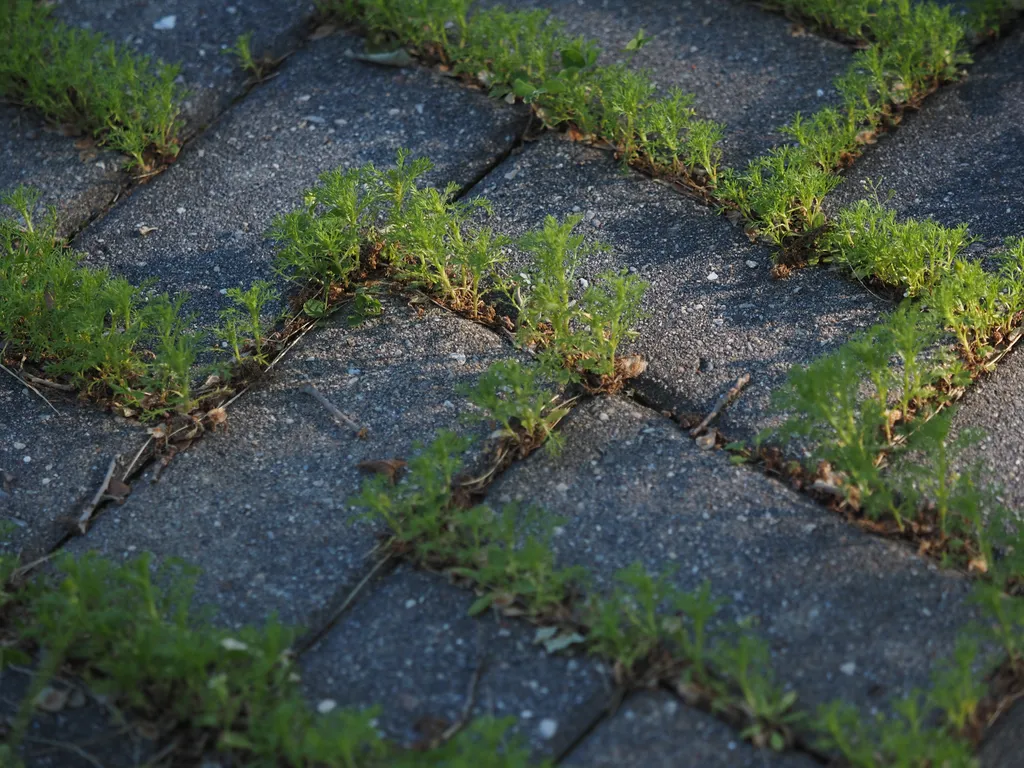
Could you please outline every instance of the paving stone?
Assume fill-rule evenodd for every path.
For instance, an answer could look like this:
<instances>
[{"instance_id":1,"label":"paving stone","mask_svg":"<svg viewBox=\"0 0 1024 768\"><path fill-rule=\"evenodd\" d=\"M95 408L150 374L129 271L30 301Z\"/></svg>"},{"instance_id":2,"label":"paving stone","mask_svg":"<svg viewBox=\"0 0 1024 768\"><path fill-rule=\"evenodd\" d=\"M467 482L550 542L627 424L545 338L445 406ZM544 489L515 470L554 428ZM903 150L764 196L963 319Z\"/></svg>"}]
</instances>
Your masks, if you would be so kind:
<instances>
[{"instance_id":1,"label":"paving stone","mask_svg":"<svg viewBox=\"0 0 1024 768\"><path fill-rule=\"evenodd\" d=\"M110 153L94 156L94 152L76 150L75 142L46 125L40 117L31 112L0 104L0 193L9 191L20 185L32 187L42 193L41 206L53 206L57 209L62 233L71 233L112 202L121 188L123 177L120 171L120 158ZM11 215L5 209L0 215Z\"/></svg>"},{"instance_id":2,"label":"paving stone","mask_svg":"<svg viewBox=\"0 0 1024 768\"><path fill-rule=\"evenodd\" d=\"M998 487L1000 500L1020 517L1024 517L1024 453L1020 441L1024 433L1024 354L1016 348L999 366L994 373L975 383L965 395L953 420L953 430L959 431L966 427L980 429L984 435L980 441L965 451L957 460L958 467L962 470L980 462L984 479Z\"/></svg>"},{"instance_id":3,"label":"paving stone","mask_svg":"<svg viewBox=\"0 0 1024 768\"><path fill-rule=\"evenodd\" d=\"M183 107L183 115L189 123L185 135L193 135L222 111L242 92L249 75L242 71L236 56L222 55L243 33L252 32L251 50L258 58L266 53L274 59L301 46L313 9L313 3L308 0L234 0L212 3L207 0L58 0L55 9L57 17L70 25L102 33L112 40L131 46L142 54L181 66L181 78L189 93Z\"/></svg>"},{"instance_id":4,"label":"paving stone","mask_svg":"<svg viewBox=\"0 0 1024 768\"><path fill-rule=\"evenodd\" d=\"M155 484L151 473L139 479L125 505L104 511L89 533L68 545L72 551L94 550L118 560L146 551L187 560L203 569L196 600L217 608L216 619L226 624L260 623L275 611L285 623L310 625L310 615L329 606L334 595L368 568L377 533L349 503L364 479L356 465L363 460L408 457L415 442L429 442L440 429L460 429L458 415L468 407L456 387L473 381L492 361L509 354L509 348L487 329L437 310L420 318L398 300L386 300L385 316L353 331L340 319L309 335L271 375L231 407L226 434L208 435L175 459ZM325 408L299 389L308 380L332 402L370 428L366 441L335 424Z\"/></svg>"},{"instance_id":5,"label":"paving stone","mask_svg":"<svg viewBox=\"0 0 1024 768\"><path fill-rule=\"evenodd\" d=\"M881 138L847 173L845 182L831 195L828 203L831 210L865 196L864 182L881 180L882 193L895 192L890 204L902 217L930 217L948 226L969 223L972 233L996 244L1008 236L1024 235L1024 29L1018 25L1006 38L980 50L966 80L930 97L920 112L909 115L899 129Z\"/></svg>"},{"instance_id":6,"label":"paving stone","mask_svg":"<svg viewBox=\"0 0 1024 768\"><path fill-rule=\"evenodd\" d=\"M516 0L500 4L514 8L547 8L575 34L598 40L605 52L604 63L630 60L623 47L642 29L654 38L636 55L633 65L650 70L653 81L663 90L675 86L695 95L694 106L700 116L726 123L725 164L744 167L746 162L784 140L776 129L789 122L797 111L808 115L839 99L832 82L848 68L852 53L842 45L810 35L795 36L789 21L741 0Z\"/></svg>"},{"instance_id":7,"label":"paving stone","mask_svg":"<svg viewBox=\"0 0 1024 768\"><path fill-rule=\"evenodd\" d=\"M382 707L379 725L388 736L409 745L424 737L415 727L421 719L440 718L451 724L462 715L471 678L481 668L472 716L515 717L514 732L525 738L536 753L556 754L575 740L611 700L610 684L600 664L591 658L549 654L532 642L535 630L530 625L489 613L473 618L467 612L475 597L470 590L449 585L441 576L418 572L402 566L362 598L320 642L301 658L305 690L312 701L334 700L339 706L362 708L379 703Z\"/></svg>"},{"instance_id":8,"label":"paving stone","mask_svg":"<svg viewBox=\"0 0 1024 768\"><path fill-rule=\"evenodd\" d=\"M742 373L751 373L752 384L722 418L722 429L730 436L749 437L770 422L766 412L770 392L782 382L791 364L808 362L845 341L857 329L875 321L886 304L858 286L825 269L801 270L785 281L771 278L771 250L751 243L741 230L714 211L646 178L621 169L608 155L550 135L496 167L473 191L493 201L495 212L489 224L517 235L541 225L545 215L566 216L579 211L585 218L579 229L589 240L607 242L611 251L591 257L580 272L588 280L609 269L628 268L650 283L643 308L649 315L639 326L640 336L628 346L649 360L648 372L634 382L637 389L660 406L705 414Z\"/></svg>"},{"instance_id":9,"label":"paving stone","mask_svg":"<svg viewBox=\"0 0 1024 768\"><path fill-rule=\"evenodd\" d=\"M200 323L212 326L227 301L220 291L262 278L273 278L272 262L276 247L263 237L274 216L301 206L302 194L322 172L339 167L356 167L370 161L386 166L393 163L397 149L406 147L437 162L433 182L468 184L488 168L512 143L525 115L423 69L397 70L347 60L344 52L357 43L351 38L338 35L312 43L287 61L278 76L250 94L193 144L179 162L83 233L79 243L89 254L91 263L108 266L136 282L153 277L161 290L188 290ZM140 225L158 228L143 238L137 233Z\"/></svg>"},{"instance_id":10,"label":"paving stone","mask_svg":"<svg viewBox=\"0 0 1024 768\"><path fill-rule=\"evenodd\" d=\"M688 591L709 580L714 594L732 601L726 612L729 618L754 616L771 648L778 678L795 689L808 709L838 697L868 711L913 688L926 686L935 661L951 654L957 632L976 616L968 602L969 582L957 573L941 571L900 544L864 534L831 513L771 479L742 466L733 466L721 452L704 453L670 421L621 399L594 399L572 413L562 430L566 445L556 458L539 452L510 469L491 489L488 498L495 505L517 498L565 518L555 544L561 563L587 566L600 590L608 588L616 571L638 560L653 573L675 566L674 583Z\"/></svg>"},{"instance_id":11,"label":"paving stone","mask_svg":"<svg viewBox=\"0 0 1024 768\"><path fill-rule=\"evenodd\" d=\"M20 552L27 560L39 556L59 541L68 530L68 518L78 516L80 506L95 494L113 456L136 450L141 443L142 430L126 420L86 405L80 405L62 398L60 393L46 392L59 414L55 413L25 387L3 373L0 382L0 482L0 521L13 523L12 533L0 537L0 552Z\"/></svg>"},{"instance_id":12,"label":"paving stone","mask_svg":"<svg viewBox=\"0 0 1024 768\"><path fill-rule=\"evenodd\" d=\"M812 768L816 762L804 756L792 753L782 754L756 748L739 738L736 732L712 716L681 705L677 699L663 692L645 692L630 695L612 717L598 725L561 765L600 768Z\"/></svg>"},{"instance_id":13,"label":"paving stone","mask_svg":"<svg viewBox=\"0 0 1024 768\"><path fill-rule=\"evenodd\" d=\"M28 727L20 752L26 768L95 768L99 765L109 768L136 768L145 764L158 752L154 743L141 737L135 728L127 724L111 709L107 709L80 684L63 681L52 684L55 689L69 692L69 704L59 711L50 713L37 710ZM6 725L7 718L15 716L30 684L30 676L25 671L8 666L0 671L0 716ZM73 697L82 696L80 706Z\"/></svg>"},{"instance_id":14,"label":"paving stone","mask_svg":"<svg viewBox=\"0 0 1024 768\"><path fill-rule=\"evenodd\" d=\"M996 723L988 733L979 750L980 768L1017 768L1021 763L1021 757L1024 753L1024 701L1018 700Z\"/></svg>"}]
</instances>

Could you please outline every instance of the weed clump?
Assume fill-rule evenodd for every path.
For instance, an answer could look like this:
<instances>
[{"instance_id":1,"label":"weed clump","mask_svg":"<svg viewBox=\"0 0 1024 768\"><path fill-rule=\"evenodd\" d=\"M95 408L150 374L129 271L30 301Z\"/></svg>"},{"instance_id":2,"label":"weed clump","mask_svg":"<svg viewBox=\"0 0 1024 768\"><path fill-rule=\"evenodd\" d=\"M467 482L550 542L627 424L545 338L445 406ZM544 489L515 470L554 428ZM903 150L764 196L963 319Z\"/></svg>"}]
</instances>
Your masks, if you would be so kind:
<instances>
[{"instance_id":1,"label":"weed clump","mask_svg":"<svg viewBox=\"0 0 1024 768\"><path fill-rule=\"evenodd\" d=\"M78 257L56 234L56 220L52 212L40 221L34 216L38 195L22 187L2 199L19 217L0 219L0 332L5 356L24 358L40 366L47 375L64 378L86 394L145 404L149 410L175 409L186 410L190 407L189 384L197 340L182 312L184 297L147 296L142 289L101 269L80 265Z\"/></svg>"},{"instance_id":2,"label":"weed clump","mask_svg":"<svg viewBox=\"0 0 1024 768\"><path fill-rule=\"evenodd\" d=\"M789 415L781 427L768 433L785 441L795 438L811 446L810 473L816 487L840 496L844 505L874 520L891 520L898 531L922 539L922 550L931 549L955 563L985 573L993 565L996 548L1015 550L1011 526L1006 524L1006 513L991 492L980 486L978 468L953 471L954 457L977 438L968 431L951 439L951 411L939 409L951 404L954 393L971 379L972 371L985 368L980 354L989 347L973 345L960 357L941 344L950 330L962 338L958 301L950 292L945 280L962 281L955 271L952 277L938 282L920 305L906 303L883 322L856 336L842 347L805 367L792 369L786 384L774 397L774 408ZM987 342L1001 335L1011 317L1018 321L1024 306L1007 304L1013 285L1004 290L989 287L984 315L974 327L976 335ZM1004 279L1005 272L975 277L986 284Z\"/></svg>"},{"instance_id":3,"label":"weed clump","mask_svg":"<svg viewBox=\"0 0 1024 768\"><path fill-rule=\"evenodd\" d=\"M193 385L197 372L194 368L206 333L194 328L193 318L185 312L186 295L157 294L99 269L80 263L81 255L70 249L58 234L54 212L37 217L38 194L22 187L0 199L17 214L0 220L0 354L21 369L27 365L38 373L60 381L87 397L113 402L127 414L139 412L146 420L169 414L187 414L200 404ZM262 324L267 306L278 298L270 284L259 280L247 290L231 289L227 293L237 306L222 311L222 325L212 332L221 338L237 364L267 364L268 335Z\"/></svg>"},{"instance_id":4,"label":"weed clump","mask_svg":"<svg viewBox=\"0 0 1024 768\"><path fill-rule=\"evenodd\" d=\"M553 217L547 216L543 228L520 237L518 244L531 258L523 285L517 286L514 298L518 311L519 337L523 344L540 346L547 359L561 362L565 367L577 371L594 382L595 388L614 389L622 378L624 361L617 357L618 346L636 334L634 327L641 317L640 305L647 284L628 271L603 273L578 299L574 298L577 271L588 255L603 249L601 245L586 245L583 235L572 234L582 217L572 216L560 223Z\"/></svg>"},{"instance_id":5,"label":"weed clump","mask_svg":"<svg viewBox=\"0 0 1024 768\"><path fill-rule=\"evenodd\" d=\"M475 212L490 212L487 200L456 201L457 186L451 185L442 190L421 185L421 177L433 167L426 158L411 159L406 151L399 151L395 168L380 170L371 164L352 170L327 172L305 196L306 207L277 218L270 233L281 245L276 259L279 273L303 286L301 307L313 318L328 313L357 281L379 270L401 283L424 291L439 303L474 320L494 324L500 322L497 305L503 298L515 311L519 342L539 349L550 374L559 379L566 368L594 389L612 390L643 368L637 361L618 357L619 346L634 335L645 283L630 273L605 272L577 298L576 274L586 257L602 247L585 245L583 236L572 233L581 219L573 216L561 223L549 216L541 229L513 240L471 220ZM530 259L521 282L506 276L507 250L514 244Z\"/></svg>"},{"instance_id":6,"label":"weed clump","mask_svg":"<svg viewBox=\"0 0 1024 768\"><path fill-rule=\"evenodd\" d=\"M503 249L508 240L485 228L469 228L466 221L473 210L488 207L485 201L466 203L453 200L458 187L450 185L443 190L418 185L420 178L433 167L425 157L410 160L407 152L399 151L395 168L381 171L371 164L352 170L323 173L319 184L305 193L305 208L280 216L272 225L271 236L281 244L277 257L278 270L287 278L304 285L306 314L319 317L349 289L356 278L381 267L398 280L434 294L441 303L474 319L493 319L494 311L484 299L500 276L497 269L505 260Z\"/></svg>"},{"instance_id":7,"label":"weed clump","mask_svg":"<svg viewBox=\"0 0 1024 768\"><path fill-rule=\"evenodd\" d=\"M29 0L12 0L0 8L0 94L8 100L41 111L48 119L70 125L98 140L100 145L128 155L132 166L143 171L177 156L180 105L183 94L176 82L179 68L156 62L87 30L74 29L53 20L48 6Z\"/></svg>"},{"instance_id":8,"label":"weed clump","mask_svg":"<svg viewBox=\"0 0 1024 768\"><path fill-rule=\"evenodd\" d=\"M459 477L462 467L461 455L469 446L468 440L444 431L409 462L407 475L397 485L382 474L368 480L355 501L371 519L385 524L392 538L392 550L431 568L444 568L472 585L481 595L470 612L477 613L493 605L537 618L565 617L566 608L585 575L580 568L557 568L554 563L554 555L548 543L555 522L543 519L538 510L523 510L511 504L498 513L488 506L470 504L459 487L469 478Z\"/></svg>"}]
</instances>

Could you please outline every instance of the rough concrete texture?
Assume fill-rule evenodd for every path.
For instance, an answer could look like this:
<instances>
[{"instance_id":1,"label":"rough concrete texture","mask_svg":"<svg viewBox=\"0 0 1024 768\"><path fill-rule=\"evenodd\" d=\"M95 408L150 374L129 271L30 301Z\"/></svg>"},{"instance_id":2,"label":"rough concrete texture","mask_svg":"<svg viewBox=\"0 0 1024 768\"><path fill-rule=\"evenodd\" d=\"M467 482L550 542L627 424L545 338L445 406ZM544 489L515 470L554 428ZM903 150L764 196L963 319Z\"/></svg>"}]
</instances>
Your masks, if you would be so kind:
<instances>
[{"instance_id":1,"label":"rough concrete texture","mask_svg":"<svg viewBox=\"0 0 1024 768\"><path fill-rule=\"evenodd\" d=\"M731 464L721 452L704 453L672 422L622 399L592 399L572 414L564 428L565 447L556 458L540 452L506 472L487 497L493 504L521 498L565 519L554 544L562 563L586 565L601 590L611 586L615 572L637 561L655 573L674 566L676 585L690 591L708 579L715 595L732 601L726 610L731 617L754 616L771 647L778 678L797 691L805 708L839 698L869 710L917 686L925 686L937 661L951 653L957 632L976 616L967 601L970 583L956 573L944 572L901 545L862 533L835 515L755 471Z\"/></svg>"},{"instance_id":2,"label":"rough concrete texture","mask_svg":"<svg viewBox=\"0 0 1024 768\"><path fill-rule=\"evenodd\" d=\"M572 32L598 41L605 52L604 63L630 60L623 47L643 28L653 39L633 58L633 66L650 70L654 82L663 90L676 86L695 96L694 106L699 116L726 123L725 164L739 166L784 140L776 130L790 121L796 112L810 114L838 99L832 83L849 65L852 54L845 46L797 31L785 18L763 11L756 4L739 0L516 0L500 4L513 8L548 8Z\"/></svg>"},{"instance_id":3,"label":"rough concrete texture","mask_svg":"<svg viewBox=\"0 0 1024 768\"><path fill-rule=\"evenodd\" d=\"M737 733L713 717L684 706L675 698L663 692L644 691L629 696L611 717L598 725L561 765L591 768L811 768L818 764L807 757L792 753L780 754L767 750L759 750L737 737Z\"/></svg>"},{"instance_id":4,"label":"rough concrete texture","mask_svg":"<svg viewBox=\"0 0 1024 768\"><path fill-rule=\"evenodd\" d=\"M1024 516L1024 452L1021 448L1021 437L1024 433L1024 353L1017 347L999 366L995 372L983 378L967 391L954 417L953 428L958 432L966 427L978 429L983 433L982 439L966 450L956 461L962 471L978 463L983 467L983 477L990 484L995 486L999 500L1019 516Z\"/></svg>"},{"instance_id":5,"label":"rough concrete texture","mask_svg":"<svg viewBox=\"0 0 1024 768\"><path fill-rule=\"evenodd\" d=\"M252 51L257 58L267 54L273 60L300 47L314 7L310 0L236 0L213 2L206 0L57 0L55 11L57 17L71 26L90 29L153 58L181 66L180 80L189 91L183 106L183 116L187 122L185 136L191 136L212 120L242 92L250 74L243 72L236 57L222 54L244 33L253 32Z\"/></svg>"},{"instance_id":6,"label":"rough concrete texture","mask_svg":"<svg viewBox=\"0 0 1024 768\"><path fill-rule=\"evenodd\" d=\"M62 679L51 684L47 700L64 704L52 713L37 709L28 726L19 754L27 768L126 768L137 768L146 764L158 751L154 743L141 736L134 723L125 721L123 714L90 693L81 682ZM0 671L0 716L5 724L16 715L21 701L28 692L31 678L27 670L9 665Z\"/></svg>"},{"instance_id":7,"label":"rough concrete texture","mask_svg":"<svg viewBox=\"0 0 1024 768\"><path fill-rule=\"evenodd\" d=\"M95 550L118 560L149 550L159 557L177 556L203 569L197 600L216 607L222 623L261 623L275 611L284 622L309 625L311 615L330 606L333 596L372 565L369 557L376 544L375 530L350 503L365 477L356 466L360 461L409 457L415 442L429 442L438 429L459 429L458 415L468 407L456 387L472 382L493 361L510 353L492 332L437 310L419 318L399 300L388 300L383 317L353 331L340 318L310 334L272 374L231 407L226 434L209 435L175 459L156 483L151 472L139 479L124 506L106 509L88 535L69 544L72 551ZM338 426L324 407L299 388L311 382L326 398L369 429L368 439L358 439L351 429Z\"/></svg>"},{"instance_id":8,"label":"rough concrete texture","mask_svg":"<svg viewBox=\"0 0 1024 768\"><path fill-rule=\"evenodd\" d=\"M921 111L910 115L896 131L882 138L847 172L845 182L831 195L828 203L831 210L865 196L864 182L881 180L882 193L895 192L889 204L902 216L919 218L930 217L947 226L968 223L972 233L995 245L1008 236L1024 235L1024 27L1018 26L1006 38L980 50L965 80L930 97Z\"/></svg>"},{"instance_id":9,"label":"rough concrete texture","mask_svg":"<svg viewBox=\"0 0 1024 768\"><path fill-rule=\"evenodd\" d=\"M770 422L766 413L770 392L782 382L791 364L808 362L848 339L852 332L876 320L886 304L858 286L825 269L801 270L785 281L771 278L772 251L749 242L743 231L712 210L621 167L607 154L551 136L529 145L496 168L472 190L493 202L495 212L488 224L517 235L540 226L549 213L561 219L575 212L585 216L580 228L590 242L605 242L611 250L590 257L579 275L589 281L608 269L628 268L650 283L644 302L647 317L639 326L640 336L627 347L646 356L650 367L633 385L660 407L705 414L742 373L750 373L753 381L738 402L727 411L721 423L726 435L748 437ZM521 268L525 261L521 254L515 264Z\"/></svg>"},{"instance_id":10,"label":"rough concrete texture","mask_svg":"<svg viewBox=\"0 0 1024 768\"><path fill-rule=\"evenodd\" d=\"M592 659L561 654L553 655L533 643L534 627L490 612L475 618L466 613L475 598L470 591L447 584L444 577L402 568L390 575L364 596L318 644L301 658L305 689L314 704L329 699L344 707L363 708L378 702L383 708L378 724L390 737L409 745L431 735L416 728L437 717L449 724L461 718L473 674L480 668L472 715L516 718L512 732L528 742L536 754L554 755L575 741L612 701L612 686L600 664Z\"/></svg>"},{"instance_id":11,"label":"rough concrete texture","mask_svg":"<svg viewBox=\"0 0 1024 768\"><path fill-rule=\"evenodd\" d=\"M357 44L352 38L338 35L314 43L288 60L277 77L252 93L192 145L179 162L83 233L79 241L93 264L105 265L137 282L154 277L160 290L187 291L200 325L215 325L218 313L228 302L221 292L231 287L247 286L256 278L273 278L273 244L264 238L274 216L302 205L302 192L315 183L320 173L339 167L353 168L371 161L384 167L392 164L399 147L436 160L437 167L430 178L433 182L468 184L489 167L512 144L525 115L422 69L400 70L363 64L346 58L346 51ZM158 228L144 237L138 233L142 225Z\"/></svg>"},{"instance_id":12,"label":"rough concrete texture","mask_svg":"<svg viewBox=\"0 0 1024 768\"><path fill-rule=\"evenodd\" d=\"M1017 768L1021 763L1022 755L1024 755L1024 701L1019 700L1008 711L1004 713L988 733L979 751L980 768Z\"/></svg>"},{"instance_id":13,"label":"rough concrete texture","mask_svg":"<svg viewBox=\"0 0 1024 768\"><path fill-rule=\"evenodd\" d=\"M120 173L121 158L109 153L97 154L95 150L80 144L83 149L77 149L75 140L64 136L57 130L47 126L42 119L33 113L0 104L0 195L22 184L42 192L41 207L56 207L62 233L71 233L113 201L121 188L124 176ZM3 210L0 215L9 215L9 211Z\"/></svg>"},{"instance_id":14,"label":"rough concrete texture","mask_svg":"<svg viewBox=\"0 0 1024 768\"><path fill-rule=\"evenodd\" d=\"M143 437L142 429L121 418L87 405L80 405L65 399L62 393L46 390L45 394L57 410L56 414L38 397L4 373L0 373L0 476L0 522L12 523L11 531L0 536L0 553L19 552L27 559L38 557L60 541L70 528L70 518L77 518L82 506L96 493L112 458L138 449Z\"/></svg>"}]
</instances>

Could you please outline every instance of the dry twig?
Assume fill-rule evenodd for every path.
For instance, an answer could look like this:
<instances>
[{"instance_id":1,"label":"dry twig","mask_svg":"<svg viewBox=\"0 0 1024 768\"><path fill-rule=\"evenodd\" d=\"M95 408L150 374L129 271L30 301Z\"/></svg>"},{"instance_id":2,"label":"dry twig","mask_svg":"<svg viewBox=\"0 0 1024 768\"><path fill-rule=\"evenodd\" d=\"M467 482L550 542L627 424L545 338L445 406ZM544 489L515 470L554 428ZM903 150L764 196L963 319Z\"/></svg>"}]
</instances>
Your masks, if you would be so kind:
<instances>
[{"instance_id":1,"label":"dry twig","mask_svg":"<svg viewBox=\"0 0 1024 768\"><path fill-rule=\"evenodd\" d=\"M121 454L117 454L111 461L102 483L90 502L79 517L77 523L82 536L86 533L88 523L91 519L103 496L106 492L110 484L119 459Z\"/></svg>"},{"instance_id":2,"label":"dry twig","mask_svg":"<svg viewBox=\"0 0 1024 768\"><path fill-rule=\"evenodd\" d=\"M338 408L329 400L313 385L307 382L300 389L300 391L310 395L316 399L335 419L341 425L346 425L357 431L357 434L362 433L365 428Z\"/></svg>"},{"instance_id":3,"label":"dry twig","mask_svg":"<svg viewBox=\"0 0 1024 768\"><path fill-rule=\"evenodd\" d=\"M750 375L746 373L739 377L733 387L721 396L711 411L697 426L690 430L691 437L697 437L703 433L711 422L732 402L735 400L750 381Z\"/></svg>"},{"instance_id":4,"label":"dry twig","mask_svg":"<svg viewBox=\"0 0 1024 768\"><path fill-rule=\"evenodd\" d=\"M26 387L33 392L41 399L59 416L61 414L40 391L23 378L19 376L0 362L0 369L2 369L14 378L20 382ZM6 349L6 345L0 352L0 357Z\"/></svg>"}]
</instances>

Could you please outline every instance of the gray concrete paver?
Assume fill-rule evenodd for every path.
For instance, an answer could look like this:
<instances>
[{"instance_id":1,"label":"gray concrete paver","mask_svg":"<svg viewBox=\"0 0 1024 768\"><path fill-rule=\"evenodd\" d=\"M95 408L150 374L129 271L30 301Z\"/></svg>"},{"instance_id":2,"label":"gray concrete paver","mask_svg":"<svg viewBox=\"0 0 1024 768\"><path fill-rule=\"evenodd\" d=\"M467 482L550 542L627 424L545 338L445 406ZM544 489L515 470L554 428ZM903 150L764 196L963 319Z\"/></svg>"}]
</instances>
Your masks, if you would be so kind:
<instances>
[{"instance_id":1,"label":"gray concrete paver","mask_svg":"<svg viewBox=\"0 0 1024 768\"><path fill-rule=\"evenodd\" d=\"M43 119L31 112L0 104L0 194L24 185L40 191L42 208L52 206L56 208L61 231L66 234L71 233L111 203L120 191L125 179L120 171L121 159L112 153L98 153L76 149L74 140L62 135L56 130L46 125ZM2 215L10 215L5 209Z\"/></svg>"},{"instance_id":2,"label":"gray concrete paver","mask_svg":"<svg viewBox=\"0 0 1024 768\"><path fill-rule=\"evenodd\" d=\"M55 413L34 394L4 373L0 373L0 478L0 522L12 523L11 533L0 537L0 553L20 552L27 559L38 557L58 543L69 530L82 505L90 499L101 483L110 461L117 455L137 450L145 436L142 427L96 408L69 401L61 393L45 392L60 415Z\"/></svg>"},{"instance_id":3,"label":"gray concrete paver","mask_svg":"<svg viewBox=\"0 0 1024 768\"><path fill-rule=\"evenodd\" d=\"M1021 445L1021 437L1024 433L1024 356L1020 349L1015 349L999 366L996 371L977 382L967 391L954 418L953 427L956 432L970 427L983 433L980 441L972 445L957 458L957 468L962 471L980 465L983 481L995 488L998 499L1019 517L1024 517L1024 450Z\"/></svg>"},{"instance_id":4,"label":"gray concrete paver","mask_svg":"<svg viewBox=\"0 0 1024 768\"><path fill-rule=\"evenodd\" d=\"M509 348L488 330L435 309L420 319L398 299L386 301L384 316L354 330L338 317L306 337L263 383L258 383L230 409L226 433L207 436L175 459L156 483L151 471L139 479L125 505L106 509L87 535L68 544L70 552L94 550L118 561L148 551L160 558L179 557L203 569L196 600L217 609L216 619L224 624L261 624L274 612L285 623L309 626L318 612L328 609L334 596L371 567L377 531L349 501L360 489L364 476L356 466L360 461L409 457L415 442L430 442L438 429L465 429L481 439L481 428L460 427L458 414L468 407L457 386L470 383L492 362L510 354ZM370 428L367 440L358 439L350 429L338 427L323 407L298 389L309 381L333 403Z\"/></svg>"},{"instance_id":5,"label":"gray concrete paver","mask_svg":"<svg viewBox=\"0 0 1024 768\"><path fill-rule=\"evenodd\" d=\"M341 706L365 707L377 703L383 707L378 723L387 735L407 745L424 738L415 728L421 718L440 718L451 724L462 715L471 678L480 669L473 710L473 716L514 717L516 724L511 732L526 740L536 754L555 754L573 741L611 700L611 685L600 663L584 656L552 655L533 643L534 629L530 624L489 613L473 618L467 612L475 597L471 591L448 584L444 577L401 567L359 598L358 602L318 644L300 658L305 689L313 703L329 699Z\"/></svg>"},{"instance_id":6,"label":"gray concrete paver","mask_svg":"<svg viewBox=\"0 0 1024 768\"><path fill-rule=\"evenodd\" d=\"M629 696L611 717L597 726L560 765L593 768L811 768L819 764L806 756L794 753L779 754L766 749L758 749L738 738L737 733L712 716L684 706L675 698L661 691L642 691Z\"/></svg>"},{"instance_id":7,"label":"gray concrete paver","mask_svg":"<svg viewBox=\"0 0 1024 768\"><path fill-rule=\"evenodd\" d=\"M909 115L897 130L879 139L845 175L845 182L828 198L827 205L832 210L865 196L867 182L878 183L882 194L895 193L888 203L901 217L932 218L948 227L968 222L972 232L994 246L1007 236L1024 235L1024 29L1018 27L1005 38L979 51L966 79L931 96L920 111Z\"/></svg>"},{"instance_id":8,"label":"gray concrete paver","mask_svg":"<svg viewBox=\"0 0 1024 768\"><path fill-rule=\"evenodd\" d=\"M595 399L574 411L563 428L565 446L557 458L538 453L510 469L491 490L488 499L495 504L518 499L565 519L554 542L561 563L588 566L601 590L611 586L614 573L637 560L653 573L675 567L674 582L683 589L694 589L709 579L714 594L731 601L726 613L732 617L754 616L770 647L779 680L797 691L803 706L810 708L839 697L868 711L915 687L925 687L935 663L951 654L957 633L977 617L969 601L970 581L913 554L903 545L866 534L777 482L745 467L731 465L723 453L704 453L669 420L621 399Z\"/></svg>"},{"instance_id":9,"label":"gray concrete paver","mask_svg":"<svg viewBox=\"0 0 1024 768\"><path fill-rule=\"evenodd\" d=\"M639 337L627 346L648 359L648 370L631 384L661 407L705 414L742 373L752 374L751 385L720 420L725 435L746 438L773 422L767 411L770 393L783 381L791 364L808 362L847 340L854 331L876 321L887 304L855 284L826 269L801 270L785 281L771 278L772 254L768 248L751 243L741 230L710 209L637 174L622 170L609 155L550 135L515 154L493 170L472 192L493 201L495 213L488 223L497 229L517 235L540 226L548 213L561 219L575 212L585 216L579 230L590 240L608 243L611 252L590 257L579 275L589 280L609 269L628 268L650 283L643 308L648 317L639 324ZM521 254L514 266L523 267Z\"/></svg>"}]
</instances>

